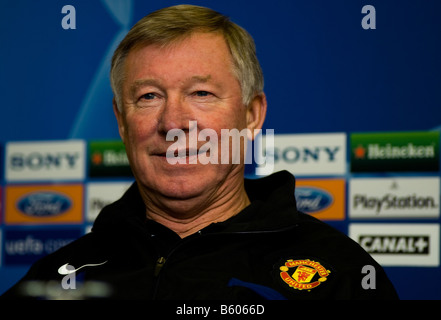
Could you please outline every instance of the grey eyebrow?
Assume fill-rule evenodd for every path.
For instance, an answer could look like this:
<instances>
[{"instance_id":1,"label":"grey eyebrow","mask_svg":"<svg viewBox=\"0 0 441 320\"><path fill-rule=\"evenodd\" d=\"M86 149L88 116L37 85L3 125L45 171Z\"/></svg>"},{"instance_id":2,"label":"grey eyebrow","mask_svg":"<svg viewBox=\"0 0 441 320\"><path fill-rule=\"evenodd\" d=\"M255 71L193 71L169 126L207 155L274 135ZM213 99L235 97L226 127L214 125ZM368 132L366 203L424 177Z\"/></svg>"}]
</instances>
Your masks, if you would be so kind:
<instances>
[{"instance_id":1,"label":"grey eyebrow","mask_svg":"<svg viewBox=\"0 0 441 320\"><path fill-rule=\"evenodd\" d=\"M130 93L132 97L133 97L137 89L144 86L149 86L149 85L161 87L161 82L156 79L149 78L145 79L139 79L134 81L130 86ZM196 82L205 83L209 81L212 78L211 75L203 76L196 75L191 77L186 81L191 82Z\"/></svg>"},{"instance_id":2,"label":"grey eyebrow","mask_svg":"<svg viewBox=\"0 0 441 320\"><path fill-rule=\"evenodd\" d=\"M211 75L206 75L208 76L192 76L191 79L192 81L199 82L203 82L203 83L207 82L211 79Z\"/></svg>"},{"instance_id":3,"label":"grey eyebrow","mask_svg":"<svg viewBox=\"0 0 441 320\"><path fill-rule=\"evenodd\" d=\"M130 88L130 92L131 96L133 96L138 88L145 86L152 85L158 86L161 83L157 80L153 79L138 79L140 80L135 80L134 83L131 84Z\"/></svg>"}]
</instances>

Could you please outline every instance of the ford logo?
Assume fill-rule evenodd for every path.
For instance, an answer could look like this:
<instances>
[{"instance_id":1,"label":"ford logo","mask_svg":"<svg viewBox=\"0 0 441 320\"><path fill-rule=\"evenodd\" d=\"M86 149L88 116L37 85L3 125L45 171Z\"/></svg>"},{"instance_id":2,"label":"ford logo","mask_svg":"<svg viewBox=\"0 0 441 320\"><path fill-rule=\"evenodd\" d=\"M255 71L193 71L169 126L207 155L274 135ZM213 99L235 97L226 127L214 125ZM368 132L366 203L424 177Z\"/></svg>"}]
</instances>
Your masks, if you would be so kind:
<instances>
[{"instance_id":1,"label":"ford logo","mask_svg":"<svg viewBox=\"0 0 441 320\"><path fill-rule=\"evenodd\" d=\"M59 215L67 211L72 205L70 199L63 195L58 193L50 192L35 192L27 195L19 199L17 203L17 207L20 211L26 215L36 217L46 217Z\"/></svg>"},{"instance_id":2,"label":"ford logo","mask_svg":"<svg viewBox=\"0 0 441 320\"><path fill-rule=\"evenodd\" d=\"M310 187L300 187L295 189L295 194L297 205L297 210L308 213L314 213L325 209L329 207L333 203L333 199L332 195L322 189Z\"/></svg>"}]
</instances>

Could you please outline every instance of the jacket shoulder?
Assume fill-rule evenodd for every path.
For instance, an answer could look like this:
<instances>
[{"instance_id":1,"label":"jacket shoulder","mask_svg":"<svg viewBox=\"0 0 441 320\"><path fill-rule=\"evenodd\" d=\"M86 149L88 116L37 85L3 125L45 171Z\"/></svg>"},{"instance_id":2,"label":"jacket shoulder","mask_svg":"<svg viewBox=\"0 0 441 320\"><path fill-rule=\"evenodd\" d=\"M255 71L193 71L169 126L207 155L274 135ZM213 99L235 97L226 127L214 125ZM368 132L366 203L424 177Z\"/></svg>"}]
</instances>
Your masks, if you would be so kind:
<instances>
[{"instance_id":1,"label":"jacket shoulder","mask_svg":"<svg viewBox=\"0 0 441 320\"><path fill-rule=\"evenodd\" d=\"M342 232L324 222L304 213L299 213L299 227L301 234L302 243L306 243L304 251L311 253L313 257L317 257L334 270L335 278L335 282L339 283L344 290L336 290L335 299L347 299L349 294L352 299L397 299L398 297L393 285L390 281L381 265L355 241ZM373 274L375 282L375 290L366 290L362 284L363 279L367 276L366 270L373 270Z\"/></svg>"},{"instance_id":2,"label":"jacket shoulder","mask_svg":"<svg viewBox=\"0 0 441 320\"><path fill-rule=\"evenodd\" d=\"M0 299L10 299L25 298L27 295L23 290L28 283L47 283L52 280L55 283L61 284L61 280L67 274L59 271L60 268L68 264L75 268L83 265L101 261L104 252L102 249L105 247L101 244L102 240L93 233L89 233L77 239L56 251L38 260L33 264L25 275L13 286L2 295Z\"/></svg>"}]
</instances>

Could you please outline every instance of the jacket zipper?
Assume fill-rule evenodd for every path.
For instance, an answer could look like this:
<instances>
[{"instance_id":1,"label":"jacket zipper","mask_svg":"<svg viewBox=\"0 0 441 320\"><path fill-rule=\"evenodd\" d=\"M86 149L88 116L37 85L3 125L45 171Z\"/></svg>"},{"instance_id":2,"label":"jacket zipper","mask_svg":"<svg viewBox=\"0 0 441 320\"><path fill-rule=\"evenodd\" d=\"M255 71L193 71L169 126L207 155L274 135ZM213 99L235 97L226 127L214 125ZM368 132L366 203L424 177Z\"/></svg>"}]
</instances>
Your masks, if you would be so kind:
<instances>
[{"instance_id":1,"label":"jacket zipper","mask_svg":"<svg viewBox=\"0 0 441 320\"><path fill-rule=\"evenodd\" d=\"M154 276L157 277L158 277L159 274L162 268L166 261L166 258L161 256L157 261L155 267L154 272Z\"/></svg>"},{"instance_id":2,"label":"jacket zipper","mask_svg":"<svg viewBox=\"0 0 441 320\"><path fill-rule=\"evenodd\" d=\"M159 257L156 262L154 270L154 274L155 282L153 291L152 300L156 300L157 292L159 288L160 276L161 271L163 268L166 262L175 251L185 243L185 241L179 243L168 253L166 257L162 256Z\"/></svg>"},{"instance_id":3,"label":"jacket zipper","mask_svg":"<svg viewBox=\"0 0 441 320\"><path fill-rule=\"evenodd\" d=\"M152 298L152 300L156 300L157 293L159 288L160 276L161 271L164 265L169 258L182 246L189 242L195 241L197 239L204 236L211 236L228 235L239 234L243 235L250 234L269 234L283 232L298 227L298 224L294 224L296 225L285 227L280 229L274 230L261 231L227 232L213 233L209 233L203 234L199 232L199 237L191 239L188 241L183 241L178 244L168 253L167 257L161 256L157 259L155 266L154 273L155 283Z\"/></svg>"}]
</instances>

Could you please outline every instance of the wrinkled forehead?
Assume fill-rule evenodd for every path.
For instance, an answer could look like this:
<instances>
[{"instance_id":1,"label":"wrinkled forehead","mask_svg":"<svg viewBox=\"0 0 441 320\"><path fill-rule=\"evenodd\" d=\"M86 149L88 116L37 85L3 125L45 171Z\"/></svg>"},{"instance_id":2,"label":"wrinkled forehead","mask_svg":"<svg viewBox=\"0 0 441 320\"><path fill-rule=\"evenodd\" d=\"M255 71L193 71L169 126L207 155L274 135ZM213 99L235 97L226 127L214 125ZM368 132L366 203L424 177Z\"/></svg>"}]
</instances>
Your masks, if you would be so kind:
<instances>
[{"instance_id":1,"label":"wrinkled forehead","mask_svg":"<svg viewBox=\"0 0 441 320\"><path fill-rule=\"evenodd\" d=\"M130 50L124 62L124 80L127 80L128 73L138 72L137 71L149 64L154 67L153 59L163 64L175 65L177 73L189 67L188 59L181 59L182 56L191 57L193 52L194 57L203 57L204 59L199 60L201 65L205 64L210 60L212 68L217 68L222 65L237 78L235 71L235 66L229 46L223 35L217 32L215 33L200 32L198 33L193 33L174 39L174 41L165 43L159 42L140 42ZM202 52L206 54L199 54Z\"/></svg>"}]
</instances>

